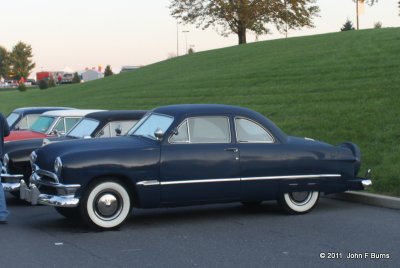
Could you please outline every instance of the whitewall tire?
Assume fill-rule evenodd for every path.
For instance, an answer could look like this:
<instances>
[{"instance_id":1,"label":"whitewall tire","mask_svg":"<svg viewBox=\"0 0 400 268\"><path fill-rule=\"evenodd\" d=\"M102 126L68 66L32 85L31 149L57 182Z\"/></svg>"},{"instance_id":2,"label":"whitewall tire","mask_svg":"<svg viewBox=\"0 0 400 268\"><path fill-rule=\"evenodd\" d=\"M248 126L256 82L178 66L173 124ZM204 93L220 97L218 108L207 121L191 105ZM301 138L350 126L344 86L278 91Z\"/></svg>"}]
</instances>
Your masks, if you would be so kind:
<instances>
[{"instance_id":1,"label":"whitewall tire","mask_svg":"<svg viewBox=\"0 0 400 268\"><path fill-rule=\"evenodd\" d=\"M82 201L80 205L82 217L88 225L97 229L114 229L123 224L130 214L131 210L131 198L125 186L117 181L101 181L90 186L83 196Z\"/></svg>"},{"instance_id":2,"label":"whitewall tire","mask_svg":"<svg viewBox=\"0 0 400 268\"><path fill-rule=\"evenodd\" d=\"M302 192L284 193L282 197L279 201L280 204L284 211L290 214L302 214L306 213L310 211L314 208L318 201L319 197L319 192L317 191L309 191L305 192Z\"/></svg>"}]
</instances>

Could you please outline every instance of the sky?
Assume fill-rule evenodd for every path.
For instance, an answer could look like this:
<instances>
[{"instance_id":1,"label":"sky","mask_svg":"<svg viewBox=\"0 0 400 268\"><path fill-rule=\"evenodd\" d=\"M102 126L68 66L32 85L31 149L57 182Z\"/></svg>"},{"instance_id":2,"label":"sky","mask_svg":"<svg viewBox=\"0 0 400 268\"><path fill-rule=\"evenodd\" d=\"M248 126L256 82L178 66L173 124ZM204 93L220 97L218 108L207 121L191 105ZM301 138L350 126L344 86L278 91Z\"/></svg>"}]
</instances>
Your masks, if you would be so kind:
<instances>
[{"instance_id":1,"label":"sky","mask_svg":"<svg viewBox=\"0 0 400 268\"><path fill-rule=\"evenodd\" d=\"M32 46L33 54L33 60L37 65L30 77L35 77L35 72L42 71L58 71L68 67L74 71L78 71L94 67L110 65L114 72L118 72L122 66L143 66L164 60L173 55L183 55L187 48L191 47L197 52L237 45L237 36L233 34L228 37L222 37L212 28L203 30L192 25L178 25L175 19L170 15L169 0L67 0L0 0L0 45L11 51L13 46L22 41ZM320 7L319 17L313 19L315 28L303 28L299 30L289 30L288 37L304 36L334 32L338 32L347 19L356 24L355 3L351 0L317 0L316 4ZM398 0L380 0L373 7L365 5L364 12L360 17L360 29L366 29L373 28L375 22L381 22L384 27L400 27ZM258 41L286 38L271 25L272 34L258 36ZM257 41L254 35L248 34L247 39L248 43Z\"/></svg>"}]
</instances>

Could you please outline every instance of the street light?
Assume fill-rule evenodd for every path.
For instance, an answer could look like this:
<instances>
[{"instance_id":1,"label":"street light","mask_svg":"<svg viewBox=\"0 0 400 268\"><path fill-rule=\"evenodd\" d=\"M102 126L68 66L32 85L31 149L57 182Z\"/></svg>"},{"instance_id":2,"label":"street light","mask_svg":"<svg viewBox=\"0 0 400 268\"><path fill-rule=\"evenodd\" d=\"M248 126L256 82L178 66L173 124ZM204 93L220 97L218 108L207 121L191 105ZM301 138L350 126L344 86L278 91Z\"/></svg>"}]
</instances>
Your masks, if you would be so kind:
<instances>
[{"instance_id":1,"label":"street light","mask_svg":"<svg viewBox=\"0 0 400 268\"><path fill-rule=\"evenodd\" d=\"M187 36L188 32L189 34L189 30L184 30L181 32L185 34L186 51L186 54L188 54L187 38Z\"/></svg>"},{"instance_id":2,"label":"street light","mask_svg":"<svg viewBox=\"0 0 400 268\"><path fill-rule=\"evenodd\" d=\"M179 23L177 19L176 24L176 35L177 47L177 51L176 55L178 58L179 54L179 33L178 35L179 29L178 25Z\"/></svg>"}]
</instances>

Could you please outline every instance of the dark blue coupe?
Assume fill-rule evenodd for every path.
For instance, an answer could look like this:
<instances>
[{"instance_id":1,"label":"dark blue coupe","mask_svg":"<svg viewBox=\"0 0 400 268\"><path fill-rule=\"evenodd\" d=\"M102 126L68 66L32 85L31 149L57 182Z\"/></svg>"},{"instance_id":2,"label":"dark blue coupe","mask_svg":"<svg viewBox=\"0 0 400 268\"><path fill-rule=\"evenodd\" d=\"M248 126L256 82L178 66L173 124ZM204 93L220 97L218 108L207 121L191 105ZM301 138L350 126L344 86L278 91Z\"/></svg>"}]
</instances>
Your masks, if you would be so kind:
<instances>
[{"instance_id":1,"label":"dark blue coupe","mask_svg":"<svg viewBox=\"0 0 400 268\"><path fill-rule=\"evenodd\" d=\"M245 204L256 204L266 200L278 200L286 212L294 214L306 213L315 206L321 193L327 194L353 190L361 190L372 183L370 179L356 177L360 167L360 151L356 145L349 143L334 146L307 138L289 137L264 116L254 111L240 107L221 105L173 105L154 109L145 115L130 132L128 136L110 139L77 140L47 145L32 153L31 159L34 172L30 180L30 185L21 185L21 196L33 204L38 203L57 207L57 211L67 217L82 217L90 226L100 229L118 228L129 217L132 207L151 208L225 202L241 202Z\"/></svg>"}]
</instances>

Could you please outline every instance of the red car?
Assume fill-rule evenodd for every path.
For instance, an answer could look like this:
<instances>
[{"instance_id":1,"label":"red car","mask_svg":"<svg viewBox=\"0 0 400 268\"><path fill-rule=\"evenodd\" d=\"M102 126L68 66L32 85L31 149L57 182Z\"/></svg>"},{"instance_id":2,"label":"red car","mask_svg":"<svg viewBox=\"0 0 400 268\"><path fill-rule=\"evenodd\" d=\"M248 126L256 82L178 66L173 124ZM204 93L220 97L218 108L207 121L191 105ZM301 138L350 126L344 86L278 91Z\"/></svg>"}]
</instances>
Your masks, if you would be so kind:
<instances>
[{"instance_id":1,"label":"red car","mask_svg":"<svg viewBox=\"0 0 400 268\"><path fill-rule=\"evenodd\" d=\"M54 136L61 136L68 132L82 117L89 113L96 112L102 110L92 110L84 109L80 110L76 109L77 110L62 110L50 111L46 112L39 116L37 120L33 123L29 130L15 131L11 131L9 136L5 138L5 142L13 141L18 140L25 140L29 139L42 138Z\"/></svg>"}]
</instances>

